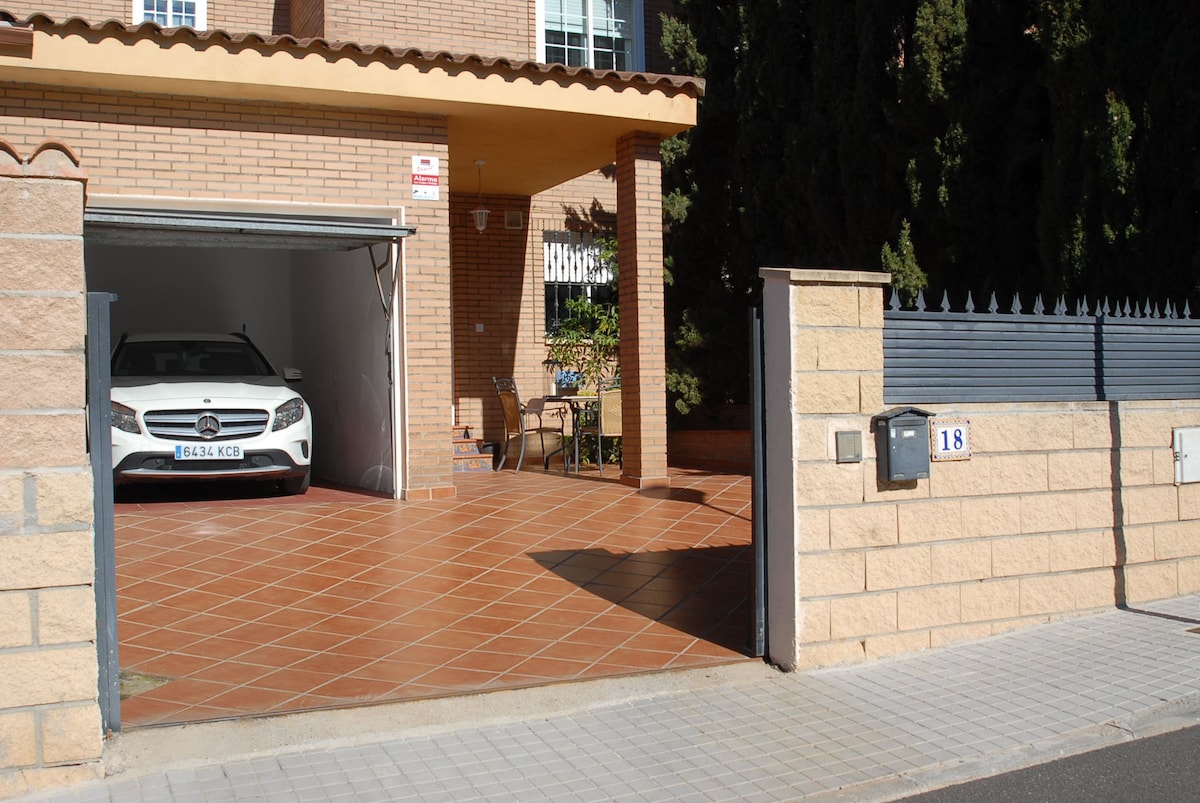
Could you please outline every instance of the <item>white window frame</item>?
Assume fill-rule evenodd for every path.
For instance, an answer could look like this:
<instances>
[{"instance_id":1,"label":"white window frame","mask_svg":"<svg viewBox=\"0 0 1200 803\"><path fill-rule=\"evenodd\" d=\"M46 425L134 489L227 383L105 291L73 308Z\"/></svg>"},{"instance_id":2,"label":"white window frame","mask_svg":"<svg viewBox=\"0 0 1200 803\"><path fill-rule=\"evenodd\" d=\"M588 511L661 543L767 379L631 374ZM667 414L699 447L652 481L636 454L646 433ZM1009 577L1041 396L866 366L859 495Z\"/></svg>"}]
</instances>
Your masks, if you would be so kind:
<instances>
[{"instance_id":1,"label":"white window frame","mask_svg":"<svg viewBox=\"0 0 1200 803\"><path fill-rule=\"evenodd\" d=\"M643 0L632 0L633 10L633 33L632 62L628 71L639 72L645 70L645 48L644 7ZM595 69L595 38L593 28L596 18L596 12L602 8L606 0L580 0L584 5L587 18L586 40L587 44L587 67ZM546 0L537 0L536 9L536 36L537 58L543 62L548 62L546 55Z\"/></svg>"},{"instance_id":2,"label":"white window frame","mask_svg":"<svg viewBox=\"0 0 1200 803\"><path fill-rule=\"evenodd\" d=\"M152 15L147 15L147 4L153 4L156 0L132 0L132 20L135 25L147 21L158 22L162 28L189 27L199 31L207 29L207 0L160 0L166 4L167 18L165 23L154 19ZM194 23L190 25L183 24L184 9L188 3L194 6Z\"/></svg>"}]
</instances>

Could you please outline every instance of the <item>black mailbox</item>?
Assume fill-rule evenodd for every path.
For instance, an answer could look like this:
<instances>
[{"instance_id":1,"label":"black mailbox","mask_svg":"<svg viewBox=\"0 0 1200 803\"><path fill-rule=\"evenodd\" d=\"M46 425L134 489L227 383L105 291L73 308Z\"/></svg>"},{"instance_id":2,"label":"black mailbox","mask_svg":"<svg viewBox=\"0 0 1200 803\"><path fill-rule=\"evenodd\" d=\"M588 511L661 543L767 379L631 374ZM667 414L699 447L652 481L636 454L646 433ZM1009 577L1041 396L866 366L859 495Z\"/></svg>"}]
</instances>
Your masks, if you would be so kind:
<instances>
[{"instance_id":1,"label":"black mailbox","mask_svg":"<svg viewBox=\"0 0 1200 803\"><path fill-rule=\"evenodd\" d=\"M878 481L883 482L911 481L929 478L930 459L929 418L934 414L911 406L886 411L873 417L872 422L875 433Z\"/></svg>"}]
</instances>

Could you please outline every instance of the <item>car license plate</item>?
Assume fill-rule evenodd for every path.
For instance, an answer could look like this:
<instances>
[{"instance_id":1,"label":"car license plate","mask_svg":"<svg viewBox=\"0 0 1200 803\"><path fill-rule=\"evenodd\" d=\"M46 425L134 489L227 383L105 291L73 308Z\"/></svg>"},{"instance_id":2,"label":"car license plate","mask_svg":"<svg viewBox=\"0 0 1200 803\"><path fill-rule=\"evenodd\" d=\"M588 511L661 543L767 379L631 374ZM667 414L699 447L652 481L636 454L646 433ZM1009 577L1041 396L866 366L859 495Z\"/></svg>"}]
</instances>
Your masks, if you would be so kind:
<instances>
[{"instance_id":1,"label":"car license plate","mask_svg":"<svg viewBox=\"0 0 1200 803\"><path fill-rule=\"evenodd\" d=\"M236 444L197 443L199 444L175 444L175 460L240 460L243 456L242 447Z\"/></svg>"}]
</instances>

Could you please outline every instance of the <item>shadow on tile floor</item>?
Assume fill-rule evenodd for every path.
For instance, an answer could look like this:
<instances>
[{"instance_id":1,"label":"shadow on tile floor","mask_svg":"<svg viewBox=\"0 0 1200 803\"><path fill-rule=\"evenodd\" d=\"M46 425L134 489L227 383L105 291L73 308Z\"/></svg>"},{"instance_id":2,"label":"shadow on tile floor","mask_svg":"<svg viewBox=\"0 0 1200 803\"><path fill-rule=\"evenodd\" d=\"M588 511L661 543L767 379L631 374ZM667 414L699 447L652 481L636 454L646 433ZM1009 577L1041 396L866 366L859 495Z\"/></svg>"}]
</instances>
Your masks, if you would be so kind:
<instances>
[{"instance_id":1,"label":"shadow on tile floor","mask_svg":"<svg viewBox=\"0 0 1200 803\"><path fill-rule=\"evenodd\" d=\"M235 492L234 498L215 498L215 493L121 496L116 507L119 659L123 670L166 682L145 684L121 704L126 728L405 700L746 660L751 575L749 476L673 470L671 493L641 494L612 480L525 470L456 476L457 498L430 502L404 502L317 485L300 498Z\"/></svg>"}]
</instances>

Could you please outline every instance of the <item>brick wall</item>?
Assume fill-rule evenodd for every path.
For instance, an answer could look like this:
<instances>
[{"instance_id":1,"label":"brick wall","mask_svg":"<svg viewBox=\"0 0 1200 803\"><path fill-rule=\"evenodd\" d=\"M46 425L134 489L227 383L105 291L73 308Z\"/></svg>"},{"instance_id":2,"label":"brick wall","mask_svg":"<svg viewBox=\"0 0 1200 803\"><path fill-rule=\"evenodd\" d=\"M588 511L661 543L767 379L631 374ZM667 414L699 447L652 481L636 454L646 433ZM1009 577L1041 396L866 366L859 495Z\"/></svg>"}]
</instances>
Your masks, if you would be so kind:
<instances>
[{"instance_id":1,"label":"brick wall","mask_svg":"<svg viewBox=\"0 0 1200 803\"><path fill-rule=\"evenodd\" d=\"M619 294L621 335L620 356L622 379L627 386L639 389L637 394L622 394L623 481L641 488L670 484L667 475L665 328L664 313L661 164L658 137L645 134L630 134L619 140L616 168L619 212L618 231Z\"/></svg>"},{"instance_id":2,"label":"brick wall","mask_svg":"<svg viewBox=\"0 0 1200 803\"><path fill-rule=\"evenodd\" d=\"M922 405L940 418L969 418L973 451L970 461L932 462L929 479L903 484L878 483L870 417L882 411L882 275L846 272L766 270L768 492L771 659L788 668L846 663L981 637L1057 617L1200 591L1200 485L1173 485L1172 427L1200 425L1200 401ZM860 431L865 451L862 463L835 463L834 435L839 431Z\"/></svg>"},{"instance_id":3,"label":"brick wall","mask_svg":"<svg viewBox=\"0 0 1200 803\"><path fill-rule=\"evenodd\" d=\"M324 0L290 0L287 7L287 31L299 39L312 38L323 38L325 34L325 5Z\"/></svg>"},{"instance_id":4,"label":"brick wall","mask_svg":"<svg viewBox=\"0 0 1200 803\"><path fill-rule=\"evenodd\" d=\"M542 60L537 50L536 5L532 0L504 0L484 6L444 0L437 2L366 0L309 0L233 2L210 0L207 10L207 27L236 33L291 34L298 38L319 37L334 41L451 52L457 54L477 53L489 57ZM4 8L19 19L41 12L59 22L76 16L96 25L112 18L130 24L133 20L132 0L89 0L81 4L54 0L38 0L32 3L6 3ZM671 73L671 64L662 52L660 13L671 13L670 0L646 0L644 11L646 71Z\"/></svg>"},{"instance_id":5,"label":"brick wall","mask_svg":"<svg viewBox=\"0 0 1200 803\"><path fill-rule=\"evenodd\" d=\"M271 2L267 0L254 0L248 3L208 2L207 28L242 33L252 32L266 35L288 33L288 4ZM44 13L59 23L75 16L93 24L99 24L112 18L130 25L133 21L133 0L88 0L82 3L68 2L61 0L37 0L33 2L5 2L4 9L22 19L36 13Z\"/></svg>"},{"instance_id":6,"label":"brick wall","mask_svg":"<svg viewBox=\"0 0 1200 803\"><path fill-rule=\"evenodd\" d=\"M36 13L43 13L57 21L64 21L73 17L78 17L93 23L99 23L109 19L115 19L131 23L132 3L128 0L84 0L84 2L69 2L69 0L34 0L34 2L14 2L10 0L2 7L18 19L24 19Z\"/></svg>"},{"instance_id":7,"label":"brick wall","mask_svg":"<svg viewBox=\"0 0 1200 803\"><path fill-rule=\"evenodd\" d=\"M295 33L299 37L305 34L293 31L290 18L290 13L293 7L290 2L276 2L272 0L252 0L252 2L230 2L226 0L209 0L208 6L207 27L237 33L282 34ZM132 13L127 9L126 14Z\"/></svg>"},{"instance_id":8,"label":"brick wall","mask_svg":"<svg viewBox=\"0 0 1200 803\"><path fill-rule=\"evenodd\" d=\"M478 428L479 436L497 443L503 438L503 423L491 377L514 377L523 400L546 392L541 363L546 357L541 297L542 278L540 232L532 232L527 224L519 229L505 229L503 210L523 211L528 222L528 198L484 196L483 207L493 210L486 231L475 231L470 213L480 202L476 195L460 195L451 199L453 267L456 422Z\"/></svg>"},{"instance_id":9,"label":"brick wall","mask_svg":"<svg viewBox=\"0 0 1200 803\"><path fill-rule=\"evenodd\" d=\"M615 168L608 167L566 182L539 194L531 200L530 213L533 219L532 226L538 230L572 230L594 226L616 227L616 189Z\"/></svg>"},{"instance_id":10,"label":"brick wall","mask_svg":"<svg viewBox=\"0 0 1200 803\"><path fill-rule=\"evenodd\" d=\"M408 210L407 223L418 227L417 235L405 240L407 282L402 303L405 334L405 475L403 479L404 499L452 496L454 492L448 430L451 420L452 379L449 368L452 361L452 325L451 251L452 231L448 201L444 193L440 202L405 202ZM440 186L446 187L448 176L448 161L445 147L423 147L421 154L439 156L441 167ZM401 179L409 180L408 164L399 170Z\"/></svg>"},{"instance_id":11,"label":"brick wall","mask_svg":"<svg viewBox=\"0 0 1200 803\"><path fill-rule=\"evenodd\" d=\"M475 53L491 57L542 60L542 54L537 52L536 3L531 0L503 0L483 6L445 0L434 2L367 0L329 0L325 5L326 38L462 53ZM647 0L644 9L644 40L646 51L646 71L671 72L670 64L661 50L662 29L659 14L671 12L670 0Z\"/></svg>"},{"instance_id":12,"label":"brick wall","mask_svg":"<svg viewBox=\"0 0 1200 803\"><path fill-rule=\"evenodd\" d=\"M0 97L0 120L7 139L21 148L52 137L70 143L89 170L89 193L182 196L318 203L400 205L409 196L407 155L445 146L445 121L408 114L281 104L185 100L164 96L48 89L11 83ZM409 202L415 214L425 207Z\"/></svg>"},{"instance_id":13,"label":"brick wall","mask_svg":"<svg viewBox=\"0 0 1200 803\"><path fill-rule=\"evenodd\" d=\"M534 58L534 4L528 0L501 0L486 4L466 3L445 0L327 0L325 13L326 39L445 51L461 54L476 53L491 57Z\"/></svg>"},{"instance_id":14,"label":"brick wall","mask_svg":"<svg viewBox=\"0 0 1200 803\"><path fill-rule=\"evenodd\" d=\"M186 101L163 96L53 90L11 84L0 98L0 128L17 149L28 150L47 138L68 142L88 169L90 198L101 194L276 202L282 211L290 203L331 204L406 208L407 222L419 230L407 243L409 290L405 305L410 341L406 415L408 440L405 493L449 487L451 466L447 441L451 387L447 366L450 360L449 229L447 201L411 201L409 156L417 153L441 158L444 187L447 155L445 120L408 114L280 104Z\"/></svg>"},{"instance_id":15,"label":"brick wall","mask_svg":"<svg viewBox=\"0 0 1200 803\"><path fill-rule=\"evenodd\" d=\"M99 776L101 746L94 590L92 478L85 442L85 355L86 313L82 250L83 175L73 154L58 146L20 151L0 140L0 398L4 399L0 416L0 797Z\"/></svg>"},{"instance_id":16,"label":"brick wall","mask_svg":"<svg viewBox=\"0 0 1200 803\"><path fill-rule=\"evenodd\" d=\"M668 432L668 462L670 466L744 473L751 473L753 466L753 438L750 430L697 430L675 430Z\"/></svg>"},{"instance_id":17,"label":"brick wall","mask_svg":"<svg viewBox=\"0 0 1200 803\"><path fill-rule=\"evenodd\" d=\"M329 40L435 51L443 50L458 54L476 53L491 57L505 57L524 60L536 58L535 4L529 0L503 0L485 5L444 0L433 2L410 0L325 0L318 2L266 2L235 3L219 0L208 4L207 29L222 29L233 33L292 34L300 38L320 35ZM20 18L41 12L60 22L76 16L96 25L112 18L129 24L133 21L131 0L89 0L83 4L51 0L38 0L32 3L6 3L4 9Z\"/></svg>"},{"instance_id":18,"label":"brick wall","mask_svg":"<svg viewBox=\"0 0 1200 803\"><path fill-rule=\"evenodd\" d=\"M615 226L615 180L597 171L530 198L507 196L483 196L482 205L492 211L487 230L480 234L473 227L469 211L480 204L478 196L467 194L451 198L450 217L452 227L455 361L454 366L456 422L477 428L481 437L497 443L503 436L503 422L491 379L494 375L515 377L522 399L547 394L549 375L541 363L546 359L542 233L592 226L594 212L606 225ZM505 229L504 211L520 211L524 217L522 229Z\"/></svg>"}]
</instances>

